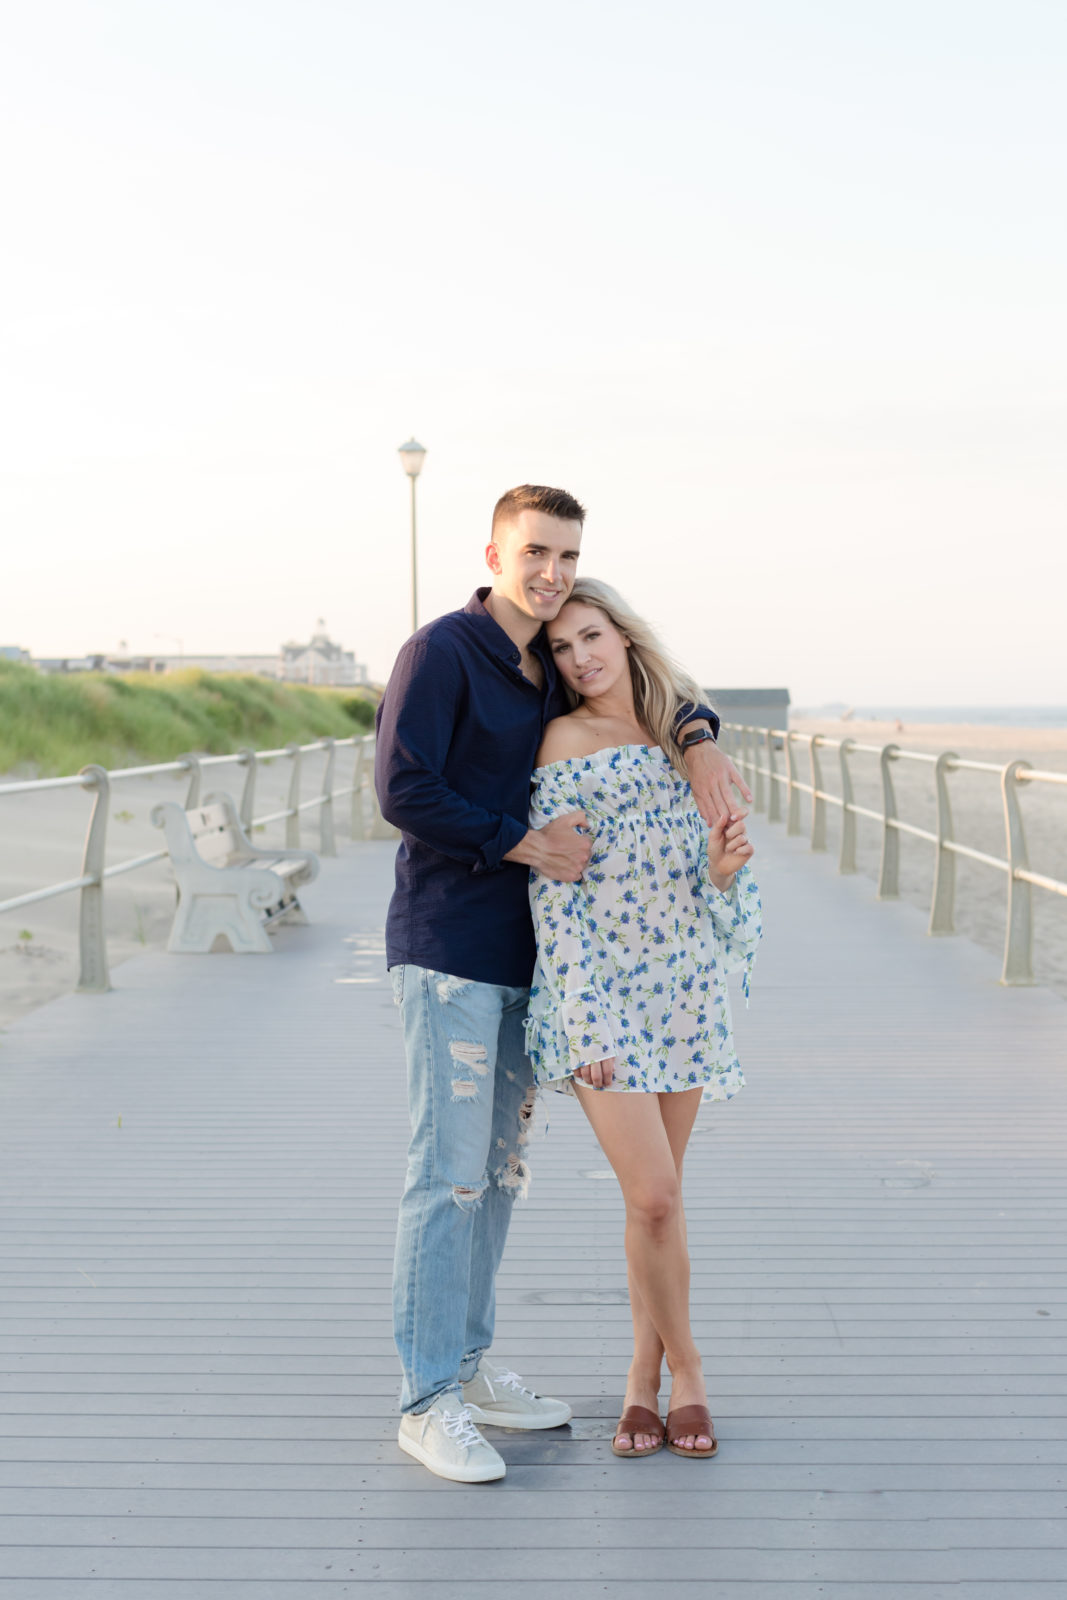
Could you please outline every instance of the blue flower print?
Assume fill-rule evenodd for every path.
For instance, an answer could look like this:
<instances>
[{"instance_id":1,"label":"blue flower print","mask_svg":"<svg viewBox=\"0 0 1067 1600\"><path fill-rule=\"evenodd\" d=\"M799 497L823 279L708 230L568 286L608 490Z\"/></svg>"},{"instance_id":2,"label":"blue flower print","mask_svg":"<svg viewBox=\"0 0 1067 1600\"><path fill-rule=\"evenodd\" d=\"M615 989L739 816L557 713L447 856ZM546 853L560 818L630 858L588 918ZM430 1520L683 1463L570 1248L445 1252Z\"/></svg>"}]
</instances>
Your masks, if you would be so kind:
<instances>
[{"instance_id":1,"label":"blue flower print","mask_svg":"<svg viewBox=\"0 0 1067 1600\"><path fill-rule=\"evenodd\" d=\"M706 1099L729 1100L744 1084L733 1043L725 975L740 969L745 992L760 931L759 895L749 868L741 869L728 896L714 890L707 873L707 832L687 785L660 750L632 744L539 768L534 775L530 825L538 827L569 810L584 809L595 839L593 861L578 885L559 884L531 872L529 889L539 951L527 1018L527 1045L538 1083L568 1089L574 1067L613 1053L622 1066L610 1089L617 1092L674 1092L702 1085Z\"/></svg>"}]
</instances>

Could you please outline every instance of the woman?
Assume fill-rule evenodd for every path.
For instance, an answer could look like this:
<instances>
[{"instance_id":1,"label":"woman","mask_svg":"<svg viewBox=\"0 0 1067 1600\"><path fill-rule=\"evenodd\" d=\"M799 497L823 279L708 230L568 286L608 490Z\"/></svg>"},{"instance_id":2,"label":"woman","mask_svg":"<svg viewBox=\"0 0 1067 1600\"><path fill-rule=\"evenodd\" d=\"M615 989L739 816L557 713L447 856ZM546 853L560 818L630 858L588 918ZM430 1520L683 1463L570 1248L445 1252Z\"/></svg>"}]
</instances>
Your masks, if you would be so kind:
<instances>
[{"instance_id":1,"label":"woman","mask_svg":"<svg viewBox=\"0 0 1067 1600\"><path fill-rule=\"evenodd\" d=\"M760 933L760 901L747 864L752 852L741 811L720 819L709 832L694 804L672 731L681 702L702 699L696 685L673 664L648 628L607 585L580 578L557 618L547 625L549 645L575 709L547 726L533 777L532 826L581 808L595 837L592 858L581 883L567 885L532 875L531 899L539 950L527 1023L527 1046L539 1084L575 1092L623 1190L634 1354L612 1450L620 1457L652 1456L665 1443L658 1398L664 1356L672 1376L667 1448L690 1459L709 1458L717 1451L698 1351L689 1324L689 1259L680 1187L684 1155L701 1098L728 1099L744 1084L732 1041L724 973L742 966L747 997L748 971Z\"/></svg>"}]
</instances>

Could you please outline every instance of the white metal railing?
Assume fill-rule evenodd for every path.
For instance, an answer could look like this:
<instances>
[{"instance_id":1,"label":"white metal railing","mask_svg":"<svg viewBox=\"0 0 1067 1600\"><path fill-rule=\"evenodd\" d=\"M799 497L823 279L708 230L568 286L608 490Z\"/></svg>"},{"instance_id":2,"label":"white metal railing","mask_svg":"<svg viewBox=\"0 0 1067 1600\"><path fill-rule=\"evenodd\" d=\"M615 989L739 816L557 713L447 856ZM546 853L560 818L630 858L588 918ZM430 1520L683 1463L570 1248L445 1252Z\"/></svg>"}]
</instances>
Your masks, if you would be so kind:
<instances>
[{"instance_id":1,"label":"white metal railing","mask_svg":"<svg viewBox=\"0 0 1067 1600\"><path fill-rule=\"evenodd\" d=\"M233 763L246 768L239 813L245 832L281 819L286 822L285 847L300 846L300 817L305 811L319 809L319 854L336 857L334 801L351 796L350 831L351 838L391 838L393 831L383 820L373 785L374 735L338 739L326 738L304 745L293 743L279 749L257 751L247 747L229 755L210 756L188 753L171 762L111 770L92 764L74 776L0 784L0 800L9 795L82 788L95 794L83 855L81 876L0 902L0 914L80 890L79 972L78 993L102 993L110 988L104 917L104 885L107 880L168 858L165 848L108 866L104 866L111 788L115 782L159 775L189 773L189 783L184 803L188 811L200 803L202 776L205 769ZM257 770L260 764L279 758L291 760L286 808L257 817L254 813ZM325 756L319 792L310 799L300 800L303 758L314 752ZM336 752L352 748L355 757L351 783L335 787ZM364 794L369 792L370 816L364 816Z\"/></svg>"},{"instance_id":2,"label":"white metal railing","mask_svg":"<svg viewBox=\"0 0 1067 1600\"><path fill-rule=\"evenodd\" d=\"M724 722L720 733L752 790L754 809L767 812L770 822L782 820L784 790L786 833L800 835L800 795L811 798L810 846L813 851L826 851L827 805L839 807L842 815L839 872L856 873L856 817L865 817L879 824L882 831L878 895L882 900L899 898L899 846L901 833L916 837L936 847L928 933L937 935L955 932L955 863L959 855L1008 875L1004 956L1001 981L1009 985L1033 984L1033 931L1031 890L1036 887L1067 898L1067 882L1030 871L1019 793L1024 784L1038 783L1067 786L1067 773L1038 770L1022 759L1003 765L961 758L952 750L934 754L903 750L897 744L869 745L850 739ZM1004 812L1006 857L998 857L958 841L954 836L948 777L959 770L998 776ZM899 818L892 766L901 760L932 765L936 798L936 824L933 832ZM850 760L855 755L878 757L883 806L879 811L855 803ZM841 791L838 795L825 788L820 751L837 750ZM797 749L807 747L809 783L798 777ZM778 751L784 752L785 772L779 770Z\"/></svg>"}]
</instances>

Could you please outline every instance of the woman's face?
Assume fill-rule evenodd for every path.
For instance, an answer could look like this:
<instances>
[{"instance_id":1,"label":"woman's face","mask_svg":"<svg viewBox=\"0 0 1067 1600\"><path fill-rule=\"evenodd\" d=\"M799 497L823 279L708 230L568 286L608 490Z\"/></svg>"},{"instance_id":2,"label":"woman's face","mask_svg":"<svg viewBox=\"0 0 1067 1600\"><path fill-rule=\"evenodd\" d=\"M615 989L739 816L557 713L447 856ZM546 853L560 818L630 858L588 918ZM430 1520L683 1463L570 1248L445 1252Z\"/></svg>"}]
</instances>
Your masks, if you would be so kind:
<instances>
[{"instance_id":1,"label":"woman's face","mask_svg":"<svg viewBox=\"0 0 1067 1600\"><path fill-rule=\"evenodd\" d=\"M557 617L547 624L547 635L556 666L567 686L587 701L592 701L610 691L629 670L627 654L629 642L598 607L583 601L573 601L565 603Z\"/></svg>"}]
</instances>

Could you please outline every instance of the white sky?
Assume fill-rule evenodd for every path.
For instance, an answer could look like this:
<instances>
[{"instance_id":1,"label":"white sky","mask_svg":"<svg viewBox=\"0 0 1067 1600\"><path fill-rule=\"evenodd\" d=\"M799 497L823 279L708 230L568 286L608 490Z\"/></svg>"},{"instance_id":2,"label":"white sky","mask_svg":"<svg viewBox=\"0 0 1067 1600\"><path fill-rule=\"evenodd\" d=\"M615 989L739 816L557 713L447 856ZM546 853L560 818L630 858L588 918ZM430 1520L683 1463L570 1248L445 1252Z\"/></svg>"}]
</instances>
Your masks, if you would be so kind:
<instances>
[{"instance_id":1,"label":"white sky","mask_svg":"<svg viewBox=\"0 0 1067 1600\"><path fill-rule=\"evenodd\" d=\"M704 683L789 686L796 702L1064 703L1067 210L1064 206L1066 11L1060 0L644 0L373 4L321 0L10 0L0 22L0 372L0 639L45 655L111 648L268 651L325 617L330 632L384 677L409 624L408 497L395 448L413 432L430 450L419 486L422 618L462 604L484 576L481 553L496 495L521 480L564 485L589 505L583 565L641 606Z\"/></svg>"}]
</instances>

